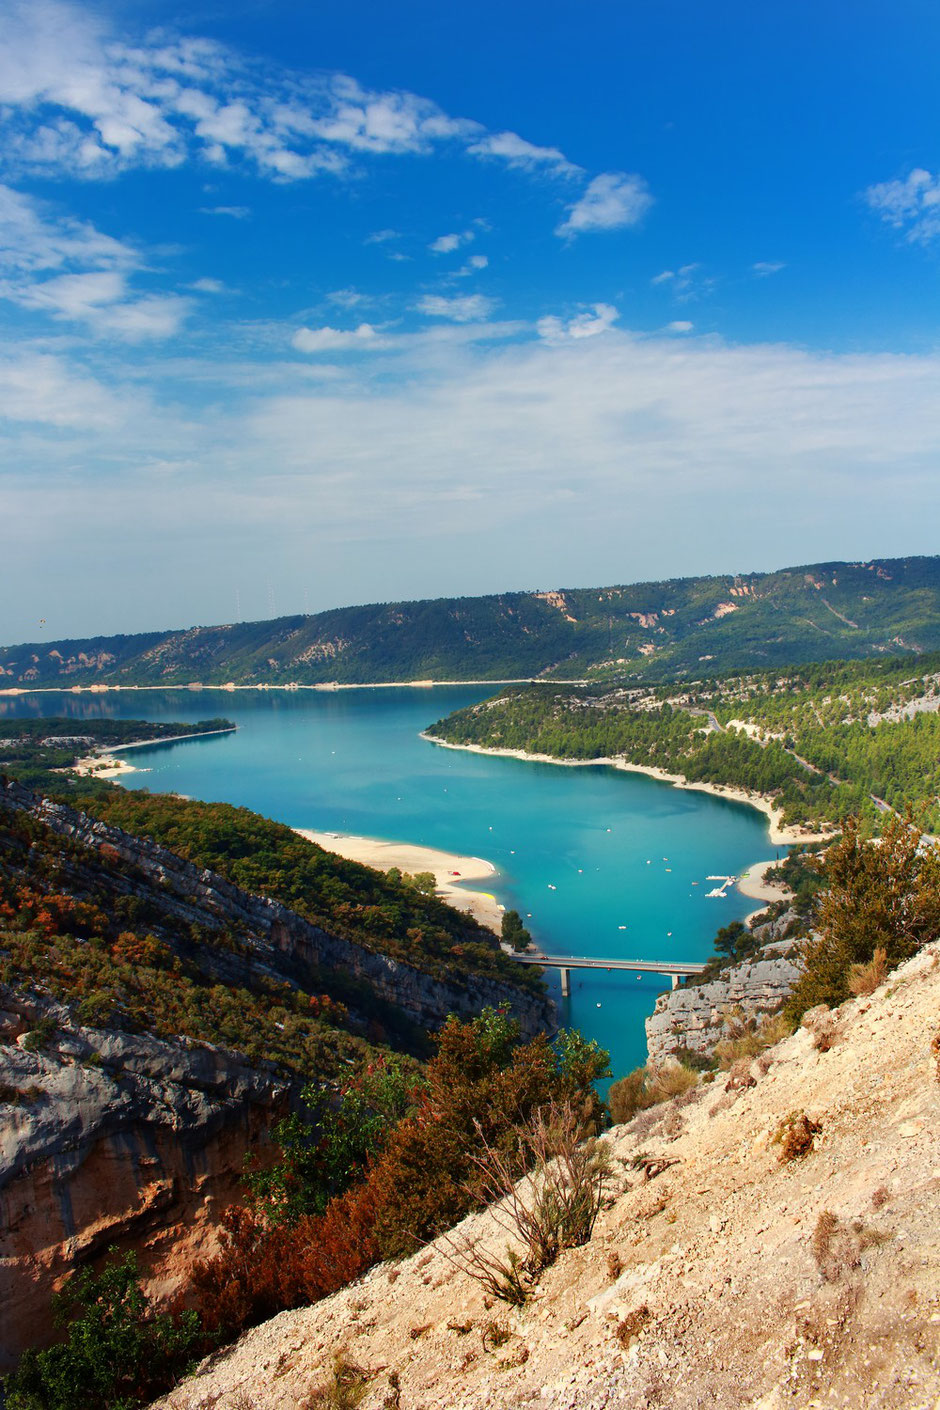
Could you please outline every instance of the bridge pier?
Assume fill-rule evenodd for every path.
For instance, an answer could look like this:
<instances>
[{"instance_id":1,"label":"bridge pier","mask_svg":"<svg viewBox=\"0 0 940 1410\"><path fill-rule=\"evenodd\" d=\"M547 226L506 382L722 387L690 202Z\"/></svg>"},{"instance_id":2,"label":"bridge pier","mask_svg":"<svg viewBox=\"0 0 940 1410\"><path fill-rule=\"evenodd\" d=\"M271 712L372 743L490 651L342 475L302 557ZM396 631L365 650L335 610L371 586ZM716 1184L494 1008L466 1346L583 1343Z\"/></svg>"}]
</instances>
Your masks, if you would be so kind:
<instances>
[{"instance_id":1,"label":"bridge pier","mask_svg":"<svg viewBox=\"0 0 940 1410\"><path fill-rule=\"evenodd\" d=\"M673 990L677 989L679 987L681 976L675 972L670 975L671 981L671 986Z\"/></svg>"},{"instance_id":2,"label":"bridge pier","mask_svg":"<svg viewBox=\"0 0 940 1410\"><path fill-rule=\"evenodd\" d=\"M561 989L562 997L570 997L570 970L565 967L560 967Z\"/></svg>"}]
</instances>

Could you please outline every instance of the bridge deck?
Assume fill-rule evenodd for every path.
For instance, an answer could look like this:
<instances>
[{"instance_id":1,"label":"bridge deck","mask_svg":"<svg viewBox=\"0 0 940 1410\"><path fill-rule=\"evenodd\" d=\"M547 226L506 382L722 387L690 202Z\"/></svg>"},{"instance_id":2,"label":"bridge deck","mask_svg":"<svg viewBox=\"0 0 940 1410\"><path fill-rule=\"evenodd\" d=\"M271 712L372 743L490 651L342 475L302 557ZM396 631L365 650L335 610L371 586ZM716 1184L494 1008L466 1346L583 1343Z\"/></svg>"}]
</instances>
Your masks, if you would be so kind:
<instances>
[{"instance_id":1,"label":"bridge deck","mask_svg":"<svg viewBox=\"0 0 940 1410\"><path fill-rule=\"evenodd\" d=\"M704 962L624 960L521 954L515 954L511 957L519 963L564 969L622 970L636 972L660 973L670 976L687 976L702 973L706 967Z\"/></svg>"}]
</instances>

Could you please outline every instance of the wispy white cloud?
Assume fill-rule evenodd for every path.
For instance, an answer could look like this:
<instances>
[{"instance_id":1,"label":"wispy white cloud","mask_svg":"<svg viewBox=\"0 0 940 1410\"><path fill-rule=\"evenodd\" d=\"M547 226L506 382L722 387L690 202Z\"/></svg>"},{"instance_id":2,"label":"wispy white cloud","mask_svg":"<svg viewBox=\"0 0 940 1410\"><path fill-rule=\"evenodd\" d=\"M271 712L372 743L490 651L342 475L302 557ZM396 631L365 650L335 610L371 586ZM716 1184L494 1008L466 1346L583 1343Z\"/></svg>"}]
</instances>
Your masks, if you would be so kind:
<instances>
[{"instance_id":1,"label":"wispy white cloud","mask_svg":"<svg viewBox=\"0 0 940 1410\"><path fill-rule=\"evenodd\" d=\"M697 298L711 293L716 283L715 277L703 274L700 262L691 262L680 266L676 270L668 269L662 271L651 279L651 284L655 286L668 286L669 290L678 301L682 302ZM767 269L765 273L773 273L773 269Z\"/></svg>"},{"instance_id":2,"label":"wispy white cloud","mask_svg":"<svg viewBox=\"0 0 940 1410\"><path fill-rule=\"evenodd\" d=\"M781 271L786 267L785 263L776 261L759 261L752 264L751 269L758 277L768 277Z\"/></svg>"},{"instance_id":3,"label":"wispy white cloud","mask_svg":"<svg viewBox=\"0 0 940 1410\"><path fill-rule=\"evenodd\" d=\"M685 320L675 320L666 325L666 331L672 333L685 334L689 333L693 330L694 326L692 322Z\"/></svg>"},{"instance_id":4,"label":"wispy white cloud","mask_svg":"<svg viewBox=\"0 0 940 1410\"><path fill-rule=\"evenodd\" d=\"M468 277L483 270L488 267L489 261L487 256L480 254L476 254L468 257L464 265L454 272L454 277Z\"/></svg>"},{"instance_id":5,"label":"wispy white cloud","mask_svg":"<svg viewBox=\"0 0 940 1410\"><path fill-rule=\"evenodd\" d=\"M327 296L330 302L342 308L352 308L366 301L366 295L360 291L353 288L344 288L330 292Z\"/></svg>"},{"instance_id":6,"label":"wispy white cloud","mask_svg":"<svg viewBox=\"0 0 940 1410\"><path fill-rule=\"evenodd\" d=\"M141 267L143 257L132 246L107 236L90 225L47 212L40 204L5 186L0 186L0 298L58 321L84 323L96 337L108 335L130 342L169 337L180 329L192 306L188 298L174 294L143 294L133 289L129 277Z\"/></svg>"},{"instance_id":7,"label":"wispy white cloud","mask_svg":"<svg viewBox=\"0 0 940 1410\"><path fill-rule=\"evenodd\" d=\"M452 591L461 568L476 575L461 580L462 591L488 590L510 554L517 564L518 581L618 581L629 542L631 577L741 567L741 543L760 540L764 564L879 553L929 552L932 525L922 511L934 492L940 445L940 357L816 353L783 345L734 345L669 331L651 338L609 327L602 336L489 339L492 326L443 324L418 335L396 335L386 360L351 359L340 376L312 377L303 359L233 371L242 379L228 402L214 394L188 419L171 398L150 407L135 381L146 354L115 367L108 384L27 351L0 364L0 490L4 513L21 528L5 545L0 574L14 586L43 552L69 586L61 598L76 627L139 628L145 610L129 588L119 601L95 598L95 576L80 572L89 532L110 532L122 581L132 585L156 537L177 565L153 626L189 620L196 600L210 618L226 619L206 583L231 580L232 559L275 564L285 591L306 580L312 553L337 594L331 603ZM186 477L186 521L166 479ZM120 476L120 496L100 493ZM402 379L389 378L394 359L400 359ZM201 545L197 563L190 550L194 534Z\"/></svg>"},{"instance_id":8,"label":"wispy white cloud","mask_svg":"<svg viewBox=\"0 0 940 1410\"><path fill-rule=\"evenodd\" d=\"M612 230L637 225L654 201L644 178L636 174L604 173L591 180L581 198L569 206L567 217L556 227L556 234L569 239L583 233Z\"/></svg>"},{"instance_id":9,"label":"wispy white cloud","mask_svg":"<svg viewBox=\"0 0 940 1410\"><path fill-rule=\"evenodd\" d=\"M368 156L423 155L450 149L516 169L584 180L587 174L556 147L536 144L514 132L491 133L478 121L446 114L435 101L404 90L371 90L344 73L301 74L248 58L216 41L164 33L133 45L117 38L101 14L69 0L10 0L0 13L0 161L11 171L101 179L135 167L173 167L195 159L221 170L243 165L274 182L302 181L323 173L342 175ZM652 201L642 176L608 172L591 180L558 229L564 237L636 224ZM251 213L241 205L204 206L205 212L244 220ZM381 230L366 241L378 243L395 237L393 231Z\"/></svg>"},{"instance_id":10,"label":"wispy white cloud","mask_svg":"<svg viewBox=\"0 0 940 1410\"><path fill-rule=\"evenodd\" d=\"M450 233L438 237L431 242L428 247L433 253L450 253L456 250L465 242L474 238L474 232L467 231L460 233Z\"/></svg>"},{"instance_id":11,"label":"wispy white cloud","mask_svg":"<svg viewBox=\"0 0 940 1410\"><path fill-rule=\"evenodd\" d=\"M565 320L556 316L547 316L538 320L536 327L540 337L548 343L559 343L571 339L577 340L592 337L609 330L619 318L619 312L613 305L598 303L569 319Z\"/></svg>"},{"instance_id":12,"label":"wispy white cloud","mask_svg":"<svg viewBox=\"0 0 940 1410\"><path fill-rule=\"evenodd\" d=\"M327 325L319 328L300 328L292 337L292 345L302 353L315 354L331 352L357 350L378 351L387 345L386 340L382 338L374 327L367 323L362 323L354 330L340 330Z\"/></svg>"},{"instance_id":13,"label":"wispy white cloud","mask_svg":"<svg viewBox=\"0 0 940 1410\"><path fill-rule=\"evenodd\" d=\"M226 291L226 287L223 281L210 277L202 277L187 285L190 289L196 292L210 294L220 294Z\"/></svg>"},{"instance_id":14,"label":"wispy white cloud","mask_svg":"<svg viewBox=\"0 0 940 1410\"><path fill-rule=\"evenodd\" d=\"M449 297L434 295L424 295L416 305L417 310L429 316L443 318L459 323L477 322L487 318L495 307L495 300L476 293L472 295Z\"/></svg>"},{"instance_id":15,"label":"wispy white cloud","mask_svg":"<svg viewBox=\"0 0 940 1410\"><path fill-rule=\"evenodd\" d=\"M558 175L571 176L583 174L583 169L570 162L558 148L541 146L532 143L512 132L507 131L497 134L488 134L469 146L470 153L481 157L500 158L510 166L531 170L542 169Z\"/></svg>"},{"instance_id":16,"label":"wispy white cloud","mask_svg":"<svg viewBox=\"0 0 940 1410\"><path fill-rule=\"evenodd\" d=\"M400 238L400 233L393 229L384 229L372 233L366 237L363 243L367 245L384 243L395 239Z\"/></svg>"},{"instance_id":17,"label":"wispy white cloud","mask_svg":"<svg viewBox=\"0 0 940 1410\"><path fill-rule=\"evenodd\" d=\"M913 242L927 243L940 235L940 176L922 168L915 168L904 180L898 179L872 185L863 194L869 206L894 228L905 232L907 239Z\"/></svg>"}]
</instances>

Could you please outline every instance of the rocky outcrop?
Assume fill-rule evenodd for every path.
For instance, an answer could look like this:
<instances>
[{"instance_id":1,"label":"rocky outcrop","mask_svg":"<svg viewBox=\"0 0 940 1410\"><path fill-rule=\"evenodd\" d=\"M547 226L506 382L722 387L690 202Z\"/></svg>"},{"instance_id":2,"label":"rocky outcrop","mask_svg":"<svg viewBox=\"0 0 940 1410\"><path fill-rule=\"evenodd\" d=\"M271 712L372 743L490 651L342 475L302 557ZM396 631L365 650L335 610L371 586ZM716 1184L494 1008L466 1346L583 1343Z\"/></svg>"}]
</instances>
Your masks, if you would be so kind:
<instances>
[{"instance_id":1,"label":"rocky outcrop","mask_svg":"<svg viewBox=\"0 0 940 1410\"><path fill-rule=\"evenodd\" d=\"M169 1295L185 1284L192 1261L213 1251L219 1214L236 1196L246 1156L278 1112L287 1110L292 1085L270 1069L246 1066L233 1055L207 1046L76 1026L64 1007L0 987L0 1328L0 1369L7 1369L25 1346L48 1341L50 1293L65 1274L113 1246L141 1249L152 1290Z\"/></svg>"},{"instance_id":2,"label":"rocky outcrop","mask_svg":"<svg viewBox=\"0 0 940 1410\"><path fill-rule=\"evenodd\" d=\"M160 907L191 923L218 930L235 927L251 950L250 961L284 977L292 966L341 973L367 983L380 999L398 1009L421 1028L439 1028L450 1013L473 1015L486 1005L508 1007L528 1038L555 1027L555 1006L549 998L485 975L455 976L443 981L400 961L330 933L308 921L275 899L249 894L209 869L200 868L149 839L136 837L66 805L41 798L12 780L0 780L0 806L27 811L59 835L67 836L94 850L110 849L110 856L132 867L140 878L159 891Z\"/></svg>"},{"instance_id":3,"label":"rocky outcrop","mask_svg":"<svg viewBox=\"0 0 940 1410\"><path fill-rule=\"evenodd\" d=\"M796 918L794 912L787 912L778 919L756 928L755 933L763 943L755 955L722 971L719 977L707 983L686 985L659 996L653 1014L645 1021L649 1062L656 1063L682 1049L701 1055L708 1055L719 1041L739 1031L742 1023L759 1023L762 1018L777 1011L786 999L800 972L796 956L797 941L784 935Z\"/></svg>"}]
</instances>

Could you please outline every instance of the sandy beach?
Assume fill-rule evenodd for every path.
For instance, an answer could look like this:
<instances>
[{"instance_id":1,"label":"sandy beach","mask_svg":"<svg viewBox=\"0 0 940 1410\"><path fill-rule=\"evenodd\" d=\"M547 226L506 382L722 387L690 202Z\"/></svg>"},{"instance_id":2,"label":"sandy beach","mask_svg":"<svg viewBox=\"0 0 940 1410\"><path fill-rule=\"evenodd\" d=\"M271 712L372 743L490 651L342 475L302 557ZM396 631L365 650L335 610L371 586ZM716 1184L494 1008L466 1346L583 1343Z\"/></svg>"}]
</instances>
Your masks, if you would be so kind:
<instances>
[{"instance_id":1,"label":"sandy beach","mask_svg":"<svg viewBox=\"0 0 940 1410\"><path fill-rule=\"evenodd\" d=\"M769 841L772 846L783 846L807 842L824 841L835 834L831 832L816 832L800 827L784 826L781 821L781 810L775 807L771 799L760 794L727 786L687 781L684 776L670 773L657 767L634 764L617 757L606 757L587 760L568 760L521 750L492 748L471 744L454 744L423 732L421 737L440 747L567 767L609 766L622 771L641 773L689 791L698 791L729 800L746 804L764 813L768 820Z\"/></svg>"},{"instance_id":2,"label":"sandy beach","mask_svg":"<svg viewBox=\"0 0 940 1410\"><path fill-rule=\"evenodd\" d=\"M774 859L754 864L736 880L737 890L745 896L769 904L773 902L788 899L792 894L786 886L765 880L766 872L779 864ZM749 923L753 917L760 914L763 907L748 914L744 923Z\"/></svg>"},{"instance_id":3,"label":"sandy beach","mask_svg":"<svg viewBox=\"0 0 940 1410\"><path fill-rule=\"evenodd\" d=\"M482 858L462 856L419 845L390 842L359 836L297 828L299 834L329 851L384 872L395 866L406 873L431 872L435 878L437 895L453 906L471 915L482 924L499 933L504 909L491 894L465 885L465 883L483 880L495 874L497 868Z\"/></svg>"},{"instance_id":4,"label":"sandy beach","mask_svg":"<svg viewBox=\"0 0 940 1410\"><path fill-rule=\"evenodd\" d=\"M109 780L131 772L146 771L108 754L97 754L79 759L67 772L71 772L81 776L87 776L92 775L98 778Z\"/></svg>"}]
</instances>

